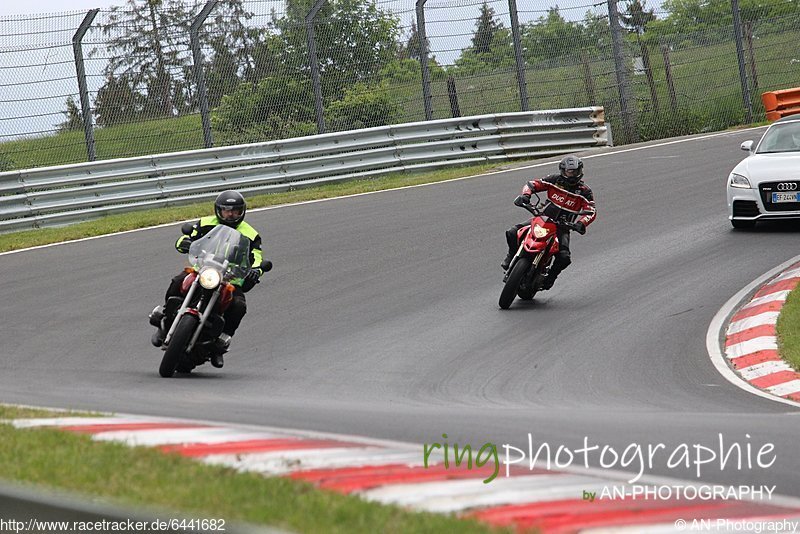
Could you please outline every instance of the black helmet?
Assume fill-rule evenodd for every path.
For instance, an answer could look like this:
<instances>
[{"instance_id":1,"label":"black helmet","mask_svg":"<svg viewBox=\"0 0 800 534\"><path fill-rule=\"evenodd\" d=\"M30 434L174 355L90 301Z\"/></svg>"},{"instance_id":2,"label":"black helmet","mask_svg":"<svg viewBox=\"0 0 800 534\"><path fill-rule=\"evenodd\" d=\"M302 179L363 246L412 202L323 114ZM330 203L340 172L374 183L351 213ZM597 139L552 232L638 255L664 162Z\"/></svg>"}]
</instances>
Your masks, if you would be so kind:
<instances>
[{"instance_id":1,"label":"black helmet","mask_svg":"<svg viewBox=\"0 0 800 534\"><path fill-rule=\"evenodd\" d=\"M235 227L243 221L246 213L246 203L244 198L238 191L229 190L221 193L217 196L214 206L217 219L226 226ZM223 216L223 209L228 213Z\"/></svg>"},{"instance_id":2,"label":"black helmet","mask_svg":"<svg viewBox=\"0 0 800 534\"><path fill-rule=\"evenodd\" d=\"M571 186L578 184L583 176L583 163L581 159L573 155L568 155L561 160L559 164L559 168L561 176L561 181Z\"/></svg>"}]
</instances>

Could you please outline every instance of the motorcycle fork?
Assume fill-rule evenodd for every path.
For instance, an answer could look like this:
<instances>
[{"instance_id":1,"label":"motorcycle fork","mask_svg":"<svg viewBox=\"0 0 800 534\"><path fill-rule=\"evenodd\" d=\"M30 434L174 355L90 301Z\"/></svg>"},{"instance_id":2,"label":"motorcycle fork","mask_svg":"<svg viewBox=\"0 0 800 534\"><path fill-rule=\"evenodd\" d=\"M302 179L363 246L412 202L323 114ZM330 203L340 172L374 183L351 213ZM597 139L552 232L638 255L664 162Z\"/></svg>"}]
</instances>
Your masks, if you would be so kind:
<instances>
[{"instance_id":1,"label":"motorcycle fork","mask_svg":"<svg viewBox=\"0 0 800 534\"><path fill-rule=\"evenodd\" d=\"M187 347L187 352L191 351L198 339L205 323L212 312L220 294L222 285L220 285L213 293L210 297L203 312L196 330Z\"/></svg>"},{"instance_id":2,"label":"motorcycle fork","mask_svg":"<svg viewBox=\"0 0 800 534\"><path fill-rule=\"evenodd\" d=\"M163 346L167 347L176 329L180 319L187 310L199 284L198 279L195 279L187 293L187 294L181 306L176 313L171 326L165 338Z\"/></svg>"},{"instance_id":3,"label":"motorcycle fork","mask_svg":"<svg viewBox=\"0 0 800 534\"><path fill-rule=\"evenodd\" d=\"M524 246L524 239L522 244L521 243L507 270L503 280L504 284L506 282L510 274L522 253ZM532 270L536 270L535 269L541 260L545 250L541 250L534 258L532 264Z\"/></svg>"}]
</instances>

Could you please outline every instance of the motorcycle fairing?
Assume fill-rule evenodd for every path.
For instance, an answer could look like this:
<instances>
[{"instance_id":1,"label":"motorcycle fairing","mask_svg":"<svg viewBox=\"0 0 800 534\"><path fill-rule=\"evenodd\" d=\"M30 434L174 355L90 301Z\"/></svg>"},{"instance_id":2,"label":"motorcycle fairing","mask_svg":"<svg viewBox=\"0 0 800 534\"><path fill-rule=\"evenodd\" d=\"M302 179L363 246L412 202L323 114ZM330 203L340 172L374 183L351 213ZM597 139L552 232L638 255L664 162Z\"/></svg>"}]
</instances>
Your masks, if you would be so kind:
<instances>
[{"instance_id":1,"label":"motorcycle fairing","mask_svg":"<svg viewBox=\"0 0 800 534\"><path fill-rule=\"evenodd\" d=\"M549 245L552 256L559 251L559 244L557 236L557 227L554 223L539 216L531 220L530 224L523 227L518 231L518 241L522 242L524 250L534 254L546 250ZM535 225L545 228L548 232L544 238L536 238L532 230Z\"/></svg>"}]
</instances>

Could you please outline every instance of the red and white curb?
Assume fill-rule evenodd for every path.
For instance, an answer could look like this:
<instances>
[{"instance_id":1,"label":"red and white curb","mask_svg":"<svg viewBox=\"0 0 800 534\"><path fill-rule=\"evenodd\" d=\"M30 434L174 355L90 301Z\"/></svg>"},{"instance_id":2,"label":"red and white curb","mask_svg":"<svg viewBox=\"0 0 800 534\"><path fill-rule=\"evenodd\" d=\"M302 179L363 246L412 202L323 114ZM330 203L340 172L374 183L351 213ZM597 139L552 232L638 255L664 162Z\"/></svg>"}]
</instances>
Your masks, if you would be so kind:
<instances>
[{"instance_id":1,"label":"red and white curb","mask_svg":"<svg viewBox=\"0 0 800 534\"><path fill-rule=\"evenodd\" d=\"M749 293L758 288L750 297L741 297L731 306L727 305L722 309L732 314L726 326L722 323L720 329L724 328L724 358L739 380L759 391L762 395L800 406L795 401L800 401L800 374L780 357L777 339L776 326L780 312L789 294L800 282L800 262L795 258L768 273L745 288Z\"/></svg>"},{"instance_id":2,"label":"red and white curb","mask_svg":"<svg viewBox=\"0 0 800 534\"><path fill-rule=\"evenodd\" d=\"M691 524L693 520L766 522L771 521L800 521L800 500L772 495L771 501L670 498L665 499L601 498L586 500L586 494L602 495L604 488L626 488L630 496L633 486L625 481L632 476L626 473L580 469L554 471L542 469L513 469L509 477L504 476L505 465L500 465L499 477L489 483L483 483L495 470L491 461L481 468L446 466L441 455L431 454L428 468L423 465L423 449L421 445L332 434L137 416L110 417L67 417L43 419L18 419L10 422L17 428L49 427L92 436L93 440L123 443L132 446L145 446L193 458L208 464L226 466L242 472L252 472L306 481L321 489L359 496L369 501L402 506L413 510L455 514L495 525L524 529L533 528L546 533L617 532L623 529L639 532L673 532L681 521ZM699 484L644 476L638 484L680 484L685 487Z\"/></svg>"}]
</instances>

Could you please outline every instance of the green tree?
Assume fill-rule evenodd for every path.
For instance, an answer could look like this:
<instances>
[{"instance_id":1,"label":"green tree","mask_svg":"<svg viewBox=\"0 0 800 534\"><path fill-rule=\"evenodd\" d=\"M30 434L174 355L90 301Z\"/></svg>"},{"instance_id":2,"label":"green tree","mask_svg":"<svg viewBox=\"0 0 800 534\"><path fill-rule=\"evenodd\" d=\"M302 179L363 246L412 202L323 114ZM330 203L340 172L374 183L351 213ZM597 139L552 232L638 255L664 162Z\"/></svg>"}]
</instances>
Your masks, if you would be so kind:
<instances>
[{"instance_id":1,"label":"green tree","mask_svg":"<svg viewBox=\"0 0 800 534\"><path fill-rule=\"evenodd\" d=\"M66 110L62 112L66 117L66 120L58 125L58 131L63 132L77 130L82 130L84 127L84 123L82 113L80 109L77 105L73 97L71 95L67 97L66 104Z\"/></svg>"},{"instance_id":2,"label":"green tree","mask_svg":"<svg viewBox=\"0 0 800 534\"><path fill-rule=\"evenodd\" d=\"M107 126L135 120L142 115L146 99L136 88L136 84L130 77L123 75L117 77L108 75L105 83L98 91L95 101L95 113L98 126Z\"/></svg>"},{"instance_id":3,"label":"green tree","mask_svg":"<svg viewBox=\"0 0 800 534\"><path fill-rule=\"evenodd\" d=\"M148 116L170 116L176 113L184 113L197 108L193 88L195 82L192 69L193 63L190 47L190 25L202 5L191 6L180 0L127 0L124 5L112 7L106 21L99 26L108 39L102 52L108 51L111 56L105 69L106 76L113 78L121 75L146 98L139 113ZM208 69L222 69L220 73L210 76L215 84L214 95L232 87L218 85L224 77L236 76L248 45L246 20L253 16L243 8L243 0L221 0L200 30L200 42L210 44L215 56L220 53L224 56L215 61L213 56ZM90 55L100 54L101 49L95 48ZM231 56L237 67L231 72Z\"/></svg>"},{"instance_id":4,"label":"green tree","mask_svg":"<svg viewBox=\"0 0 800 534\"><path fill-rule=\"evenodd\" d=\"M323 94L326 99L337 99L343 95L346 88L359 82L374 80L381 68L398 55L399 20L390 13L379 8L374 0L328 0L317 15L315 27L316 42ZM284 63L298 75L309 77L310 71L307 53L305 18L312 4L313 0L287 0L285 16L275 19L274 23L284 41Z\"/></svg>"},{"instance_id":5,"label":"green tree","mask_svg":"<svg viewBox=\"0 0 800 534\"><path fill-rule=\"evenodd\" d=\"M287 53L283 38L278 33L271 29L271 25L265 30L251 30L250 39L250 45L245 60L244 72L242 76L243 80L250 82L257 82L262 79L272 76L280 76L287 75L290 70L287 65Z\"/></svg>"},{"instance_id":6,"label":"green tree","mask_svg":"<svg viewBox=\"0 0 800 534\"><path fill-rule=\"evenodd\" d=\"M223 38L216 38L211 43L211 47L213 51L210 62L206 67L206 73L205 73L209 106L214 107L218 106L224 95L232 93L237 88L239 83L238 72L240 67L239 59L233 50L227 47Z\"/></svg>"},{"instance_id":7,"label":"green tree","mask_svg":"<svg viewBox=\"0 0 800 534\"><path fill-rule=\"evenodd\" d=\"M398 119L400 111L398 104L389 97L388 85L384 84L373 86L359 83L347 89L342 99L332 102L326 109L327 114L330 118L331 128L338 130L358 129L391 124Z\"/></svg>"},{"instance_id":8,"label":"green tree","mask_svg":"<svg viewBox=\"0 0 800 534\"><path fill-rule=\"evenodd\" d=\"M521 31L521 39L526 60L530 63L539 61L550 60L572 53L576 50L577 46L584 42L584 29L581 24L566 21L560 13L558 7L553 7L548 10L547 16L540 17L533 23L524 24Z\"/></svg>"},{"instance_id":9,"label":"green tree","mask_svg":"<svg viewBox=\"0 0 800 534\"><path fill-rule=\"evenodd\" d=\"M583 37L582 46L595 48L602 51L610 51L611 47L611 34L607 16L598 14L591 11L587 11L581 24Z\"/></svg>"},{"instance_id":10,"label":"green tree","mask_svg":"<svg viewBox=\"0 0 800 534\"><path fill-rule=\"evenodd\" d=\"M476 28L472 38L472 44L471 49L474 54L489 54L493 40L498 32L503 26L496 18L496 14L493 8L489 6L485 0L480 8L480 12L475 24Z\"/></svg>"},{"instance_id":11,"label":"green tree","mask_svg":"<svg viewBox=\"0 0 800 534\"><path fill-rule=\"evenodd\" d=\"M405 43L399 47L398 56L401 59L414 59L419 61L421 54L420 44L421 44L415 19L412 18L409 35ZM429 41L426 37L426 44L429 51Z\"/></svg>"},{"instance_id":12,"label":"green tree","mask_svg":"<svg viewBox=\"0 0 800 534\"><path fill-rule=\"evenodd\" d=\"M632 32L642 35L646 30L648 24L656 19L653 8L646 10L644 1L638 0L629 0L626 4L624 10L619 15L621 24Z\"/></svg>"},{"instance_id":13,"label":"green tree","mask_svg":"<svg viewBox=\"0 0 800 534\"><path fill-rule=\"evenodd\" d=\"M173 69L181 70L188 62L188 54L181 52L188 40L188 28L191 17L184 4L176 0L128 0L123 6L112 6L106 22L100 26L104 34L110 37L105 47L112 55L104 71L107 76L124 75L137 89L145 88L148 102L144 109L156 115L169 115L173 114L172 93Z\"/></svg>"},{"instance_id":14,"label":"green tree","mask_svg":"<svg viewBox=\"0 0 800 534\"><path fill-rule=\"evenodd\" d=\"M306 122L313 122L315 118L313 91L309 82L299 78L278 76L265 78L256 84L242 82L233 93L223 96L220 104L213 116L214 127L222 130L235 131L243 131L253 123L264 122L274 117L285 121Z\"/></svg>"},{"instance_id":15,"label":"green tree","mask_svg":"<svg viewBox=\"0 0 800 534\"><path fill-rule=\"evenodd\" d=\"M242 0L221 0L200 28L199 42L211 49L210 60L206 60L205 69L206 84L208 91L209 104L212 108L218 105L222 96L235 90L251 63L251 55L261 30L248 27L247 21L253 17L253 13L245 9ZM194 80L193 74L185 79ZM186 88L191 92L191 87Z\"/></svg>"},{"instance_id":16,"label":"green tree","mask_svg":"<svg viewBox=\"0 0 800 534\"><path fill-rule=\"evenodd\" d=\"M502 23L496 19L494 10L486 2L480 7L480 12L475 24L476 29L472 39L472 45L468 48L463 50L460 56L454 62L456 71L465 74L472 74L483 71L508 68L514 65L514 52L511 32L503 27Z\"/></svg>"}]
</instances>

